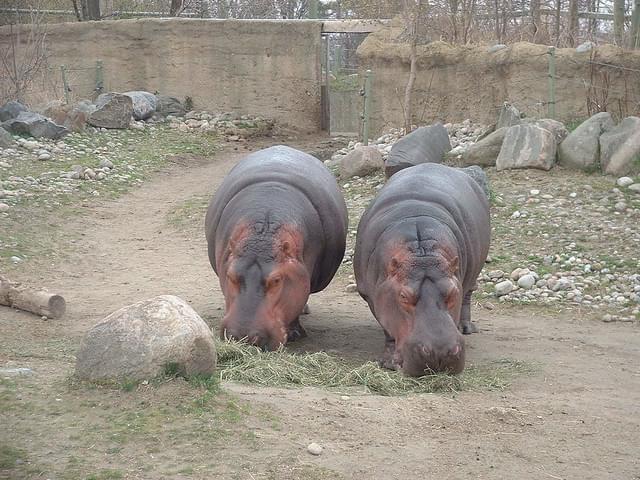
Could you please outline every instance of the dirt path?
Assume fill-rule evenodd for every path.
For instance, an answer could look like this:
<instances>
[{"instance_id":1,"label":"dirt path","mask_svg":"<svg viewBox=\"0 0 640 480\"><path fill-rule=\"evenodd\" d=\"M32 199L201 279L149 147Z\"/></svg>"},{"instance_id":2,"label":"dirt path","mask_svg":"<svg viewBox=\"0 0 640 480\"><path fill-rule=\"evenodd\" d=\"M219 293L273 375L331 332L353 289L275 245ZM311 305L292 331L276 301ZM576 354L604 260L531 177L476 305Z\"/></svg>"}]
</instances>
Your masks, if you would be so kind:
<instances>
[{"instance_id":1,"label":"dirt path","mask_svg":"<svg viewBox=\"0 0 640 480\"><path fill-rule=\"evenodd\" d=\"M83 333L94 323L122 305L168 292L183 297L213 325L221 317L223 304L216 279L208 263L202 229L168 222L172 212L192 198L210 195L240 155L232 152L207 161L184 157L138 189L116 201L88 207L88 214L69 224L70 236L77 238L70 257L51 265L44 262L20 271L20 279L49 285L66 295L69 312L63 320L43 322L21 312L0 309L0 366L32 367L34 376L3 381L0 398L9 409L0 414L0 443L15 447L29 459L23 468L0 470L0 478L275 478L313 478L391 479L422 478L640 479L640 332L634 324L608 324L582 319L580 312L555 317L550 310L499 305L495 310L473 309L482 333L469 339L469 362L519 359L534 365L534 374L520 376L507 391L397 397L381 397L350 392L328 392L312 389L289 390L223 385L250 409L231 437L203 437L199 430L188 436L210 412L198 412L194 421L162 414L158 426L147 418L140 432L151 432L145 442L129 442L119 451L101 434L120 422L119 409L140 416L161 404L166 410L194 393L175 384L131 392L69 388L67 378L73 371L73 355ZM342 275L324 292L310 299L312 314L304 319L310 337L290 348L301 350L328 350L359 359L373 359L382 349L382 333L358 295L343 293L349 279ZM305 447L314 440L325 447L322 456L311 457ZM251 439L236 433L244 429L251 433ZM124 421L129 430L134 419ZM102 473L87 474L93 468Z\"/></svg>"}]
</instances>

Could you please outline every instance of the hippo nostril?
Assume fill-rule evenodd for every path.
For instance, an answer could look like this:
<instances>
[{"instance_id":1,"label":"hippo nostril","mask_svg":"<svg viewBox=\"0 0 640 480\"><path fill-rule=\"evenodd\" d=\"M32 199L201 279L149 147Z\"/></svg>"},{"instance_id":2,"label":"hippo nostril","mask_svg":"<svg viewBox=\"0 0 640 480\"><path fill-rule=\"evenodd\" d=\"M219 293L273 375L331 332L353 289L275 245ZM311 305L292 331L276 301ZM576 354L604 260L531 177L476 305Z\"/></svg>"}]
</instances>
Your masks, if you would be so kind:
<instances>
[{"instance_id":1,"label":"hippo nostril","mask_svg":"<svg viewBox=\"0 0 640 480\"><path fill-rule=\"evenodd\" d=\"M460 345L455 345L451 351L451 355L454 356L458 356L461 351L461 349Z\"/></svg>"}]
</instances>

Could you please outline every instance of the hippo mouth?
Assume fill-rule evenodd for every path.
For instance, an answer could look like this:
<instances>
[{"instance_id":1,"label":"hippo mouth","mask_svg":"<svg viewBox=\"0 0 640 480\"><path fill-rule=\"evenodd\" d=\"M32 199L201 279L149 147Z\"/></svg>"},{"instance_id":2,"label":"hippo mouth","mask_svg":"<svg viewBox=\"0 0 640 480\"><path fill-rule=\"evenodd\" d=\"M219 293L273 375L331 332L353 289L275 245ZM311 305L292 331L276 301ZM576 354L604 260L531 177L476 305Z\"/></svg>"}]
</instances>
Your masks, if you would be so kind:
<instances>
[{"instance_id":1,"label":"hippo mouth","mask_svg":"<svg viewBox=\"0 0 640 480\"><path fill-rule=\"evenodd\" d=\"M451 374L458 374L463 371L465 363L465 350L462 345L457 344L445 353L437 353L423 345L410 345L403 349L403 353L397 363L397 368L402 370L405 375L417 377L442 373Z\"/></svg>"}]
</instances>

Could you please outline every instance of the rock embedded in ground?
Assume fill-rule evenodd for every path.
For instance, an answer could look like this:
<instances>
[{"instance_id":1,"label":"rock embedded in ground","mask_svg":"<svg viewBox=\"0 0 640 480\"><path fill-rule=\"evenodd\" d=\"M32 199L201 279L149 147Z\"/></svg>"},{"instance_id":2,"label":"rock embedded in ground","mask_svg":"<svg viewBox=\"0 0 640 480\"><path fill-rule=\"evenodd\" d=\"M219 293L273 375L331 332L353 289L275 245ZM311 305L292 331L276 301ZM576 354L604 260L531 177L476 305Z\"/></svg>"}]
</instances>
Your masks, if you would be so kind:
<instances>
[{"instance_id":1,"label":"rock embedded in ground","mask_svg":"<svg viewBox=\"0 0 640 480\"><path fill-rule=\"evenodd\" d=\"M183 105L180 100L174 97L163 95L156 95L156 111L161 115L166 116L170 115L181 116L185 114L185 109Z\"/></svg>"},{"instance_id":2,"label":"rock embedded in ground","mask_svg":"<svg viewBox=\"0 0 640 480\"><path fill-rule=\"evenodd\" d=\"M495 285L495 291L497 296L503 296L508 294L513 291L515 287L513 283L509 280L505 280L501 282L500 282Z\"/></svg>"},{"instance_id":3,"label":"rock embedded in ground","mask_svg":"<svg viewBox=\"0 0 640 480\"><path fill-rule=\"evenodd\" d=\"M15 143L15 142L12 135L6 130L4 128L0 127L0 148L8 148L16 144Z\"/></svg>"},{"instance_id":4,"label":"rock embedded in ground","mask_svg":"<svg viewBox=\"0 0 640 480\"><path fill-rule=\"evenodd\" d=\"M389 154L384 163L386 177L389 178L398 171L408 167L423 163L442 163L445 153L451 150L451 144L449 139L449 135L445 127L441 123L437 123L427 127L421 127L406 135L397 141L390 150Z\"/></svg>"},{"instance_id":5,"label":"rock embedded in ground","mask_svg":"<svg viewBox=\"0 0 640 480\"><path fill-rule=\"evenodd\" d=\"M362 177L381 170L384 166L384 162L382 156L376 147L368 146L362 146L355 149L342 158L339 165L340 177L346 179L356 176Z\"/></svg>"},{"instance_id":6,"label":"rock embedded in ground","mask_svg":"<svg viewBox=\"0 0 640 480\"><path fill-rule=\"evenodd\" d=\"M582 123L562 141L558 148L558 160L559 164L567 168L571 168L583 170L589 170L593 169L598 165L600 154L600 147L599 140L601 135L614 127L614 122L609 112L602 112L594 115Z\"/></svg>"},{"instance_id":7,"label":"rock embedded in ground","mask_svg":"<svg viewBox=\"0 0 640 480\"><path fill-rule=\"evenodd\" d=\"M463 165L495 166L503 142L507 131L509 127L503 127L493 132L468 148L465 151L462 155L462 161Z\"/></svg>"},{"instance_id":8,"label":"rock embedded in ground","mask_svg":"<svg viewBox=\"0 0 640 480\"><path fill-rule=\"evenodd\" d=\"M603 172L612 175L625 175L634 172L640 172L640 163L637 161L640 156L640 117L628 117L623 119L621 123L600 136L600 162L602 166Z\"/></svg>"},{"instance_id":9,"label":"rock embedded in ground","mask_svg":"<svg viewBox=\"0 0 640 480\"><path fill-rule=\"evenodd\" d=\"M498 171L509 169L532 168L546 170L550 170L555 163L556 149L555 137L551 132L536 125L528 124L512 126L507 131L499 154L496 163L496 167Z\"/></svg>"},{"instance_id":10,"label":"rock embedded in ground","mask_svg":"<svg viewBox=\"0 0 640 480\"><path fill-rule=\"evenodd\" d=\"M323 451L323 447L316 443L312 443L308 445L307 450L311 455L317 456L321 455Z\"/></svg>"},{"instance_id":11,"label":"rock embedded in ground","mask_svg":"<svg viewBox=\"0 0 640 480\"><path fill-rule=\"evenodd\" d=\"M70 132L65 127L56 124L40 114L31 112L21 112L18 116L3 123L1 127L10 132L18 135L23 134L29 135L35 138L42 137L52 139L59 139Z\"/></svg>"},{"instance_id":12,"label":"rock embedded in ground","mask_svg":"<svg viewBox=\"0 0 640 480\"><path fill-rule=\"evenodd\" d=\"M22 112L28 112L28 108L19 102L15 101L9 101L0 107L0 122L4 122L15 118Z\"/></svg>"},{"instance_id":13,"label":"rock embedded in ground","mask_svg":"<svg viewBox=\"0 0 640 480\"><path fill-rule=\"evenodd\" d=\"M167 369L185 376L213 374L216 366L216 356L213 334L207 325L189 305L180 298L169 295L163 295L124 307L110 315L88 331L77 354L76 374L79 378L92 381L102 381L143 380L152 378L165 373Z\"/></svg>"},{"instance_id":14,"label":"rock embedded in ground","mask_svg":"<svg viewBox=\"0 0 640 480\"><path fill-rule=\"evenodd\" d=\"M130 97L116 93L101 94L96 101L97 109L91 113L87 121L90 125L110 129L124 129L128 127L133 114L133 103Z\"/></svg>"}]
</instances>

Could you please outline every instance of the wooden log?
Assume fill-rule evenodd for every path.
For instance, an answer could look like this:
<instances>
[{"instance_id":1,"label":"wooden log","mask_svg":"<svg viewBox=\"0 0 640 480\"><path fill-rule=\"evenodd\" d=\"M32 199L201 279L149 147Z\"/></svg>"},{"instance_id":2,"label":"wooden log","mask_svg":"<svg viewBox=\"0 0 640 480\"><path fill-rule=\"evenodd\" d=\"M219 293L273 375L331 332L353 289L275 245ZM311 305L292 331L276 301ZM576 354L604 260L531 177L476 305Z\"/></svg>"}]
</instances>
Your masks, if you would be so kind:
<instances>
[{"instance_id":1,"label":"wooden log","mask_svg":"<svg viewBox=\"0 0 640 480\"><path fill-rule=\"evenodd\" d=\"M3 305L30 312L40 316L44 316L52 318L59 318L65 313L66 307L66 303L63 297L56 294L52 294L42 290L34 290L21 285L21 284L9 281L6 277L0 276L0 305Z\"/></svg>"}]
</instances>

